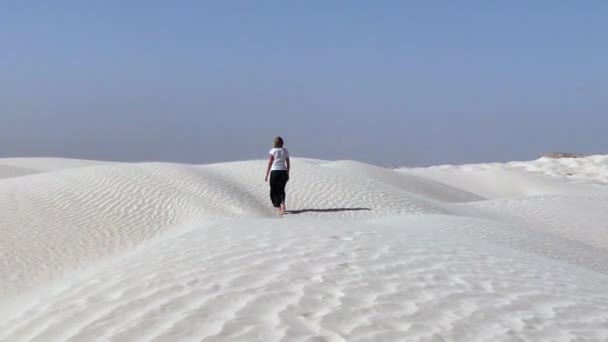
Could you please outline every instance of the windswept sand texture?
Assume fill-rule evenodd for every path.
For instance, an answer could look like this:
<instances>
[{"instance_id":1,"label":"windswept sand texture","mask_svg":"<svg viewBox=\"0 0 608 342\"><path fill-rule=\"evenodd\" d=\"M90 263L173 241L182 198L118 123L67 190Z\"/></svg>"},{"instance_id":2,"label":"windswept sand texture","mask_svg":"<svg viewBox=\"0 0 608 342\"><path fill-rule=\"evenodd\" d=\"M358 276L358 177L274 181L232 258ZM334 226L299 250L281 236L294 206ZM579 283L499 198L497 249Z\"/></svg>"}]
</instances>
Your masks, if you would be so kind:
<instances>
[{"instance_id":1,"label":"windswept sand texture","mask_svg":"<svg viewBox=\"0 0 608 342\"><path fill-rule=\"evenodd\" d=\"M263 178L265 160L196 166L159 163L136 164L36 158L0 159L0 341L482 341L608 341L608 156L592 156L573 159L542 158L535 161L392 170L351 161L332 162L309 159L294 159L286 206L293 211L281 219L273 213Z\"/></svg>"}]
</instances>

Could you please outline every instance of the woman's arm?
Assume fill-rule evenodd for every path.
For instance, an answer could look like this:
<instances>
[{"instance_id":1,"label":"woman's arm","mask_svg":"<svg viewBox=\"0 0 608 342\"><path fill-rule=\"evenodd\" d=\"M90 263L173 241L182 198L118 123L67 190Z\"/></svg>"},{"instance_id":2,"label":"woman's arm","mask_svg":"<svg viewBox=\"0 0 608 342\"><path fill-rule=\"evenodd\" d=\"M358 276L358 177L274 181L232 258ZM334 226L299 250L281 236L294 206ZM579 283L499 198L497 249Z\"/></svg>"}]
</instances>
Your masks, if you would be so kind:
<instances>
[{"instance_id":1,"label":"woman's arm","mask_svg":"<svg viewBox=\"0 0 608 342\"><path fill-rule=\"evenodd\" d=\"M272 155L271 154L268 162L266 174L265 181L268 181L268 177L273 163L274 161L274 156Z\"/></svg>"},{"instance_id":2,"label":"woman's arm","mask_svg":"<svg viewBox=\"0 0 608 342\"><path fill-rule=\"evenodd\" d=\"M290 161L289 156L286 160L287 171L289 174L290 168Z\"/></svg>"}]
</instances>

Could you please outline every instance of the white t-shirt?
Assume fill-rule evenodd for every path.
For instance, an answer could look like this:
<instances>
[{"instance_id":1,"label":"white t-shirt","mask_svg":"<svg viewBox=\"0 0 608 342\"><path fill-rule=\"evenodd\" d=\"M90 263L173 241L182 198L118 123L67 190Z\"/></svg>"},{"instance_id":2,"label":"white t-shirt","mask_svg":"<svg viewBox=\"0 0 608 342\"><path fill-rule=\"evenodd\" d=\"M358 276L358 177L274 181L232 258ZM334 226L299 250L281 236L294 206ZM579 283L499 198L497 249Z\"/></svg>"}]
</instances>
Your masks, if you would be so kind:
<instances>
[{"instance_id":1,"label":"white t-shirt","mask_svg":"<svg viewBox=\"0 0 608 342\"><path fill-rule=\"evenodd\" d=\"M283 148L274 148L269 151L270 155L274 156L274 161L271 168L271 171L280 170L288 171L287 170L287 166L286 161L289 157L289 153L287 149Z\"/></svg>"}]
</instances>

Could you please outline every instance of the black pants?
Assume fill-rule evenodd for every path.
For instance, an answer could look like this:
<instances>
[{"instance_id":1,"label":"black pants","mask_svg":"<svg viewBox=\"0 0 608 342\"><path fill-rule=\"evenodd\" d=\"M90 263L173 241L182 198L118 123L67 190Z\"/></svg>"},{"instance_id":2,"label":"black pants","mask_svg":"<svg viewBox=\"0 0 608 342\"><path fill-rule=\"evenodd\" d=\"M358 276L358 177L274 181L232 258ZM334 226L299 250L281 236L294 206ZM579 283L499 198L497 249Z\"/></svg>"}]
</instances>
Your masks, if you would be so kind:
<instances>
[{"instance_id":1,"label":"black pants","mask_svg":"<svg viewBox=\"0 0 608 342\"><path fill-rule=\"evenodd\" d=\"M282 202L284 202L286 194L285 193L285 187L289 179L289 173L286 171L279 170L271 171L270 178L270 197L274 207L278 208Z\"/></svg>"}]
</instances>

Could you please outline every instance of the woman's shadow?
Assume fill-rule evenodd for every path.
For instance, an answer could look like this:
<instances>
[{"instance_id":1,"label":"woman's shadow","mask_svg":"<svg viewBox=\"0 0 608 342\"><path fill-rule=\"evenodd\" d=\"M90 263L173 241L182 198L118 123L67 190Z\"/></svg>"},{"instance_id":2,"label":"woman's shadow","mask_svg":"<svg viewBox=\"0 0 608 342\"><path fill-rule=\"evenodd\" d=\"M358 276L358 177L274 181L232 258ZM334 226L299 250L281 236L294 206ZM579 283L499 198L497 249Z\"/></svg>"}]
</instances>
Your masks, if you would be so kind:
<instances>
[{"instance_id":1,"label":"woman's shadow","mask_svg":"<svg viewBox=\"0 0 608 342\"><path fill-rule=\"evenodd\" d=\"M285 211L285 214L294 214L292 215L307 213L311 212L316 213L330 213L337 212L358 211L369 211L372 209L370 208L326 208L322 209L309 209L289 210Z\"/></svg>"}]
</instances>

